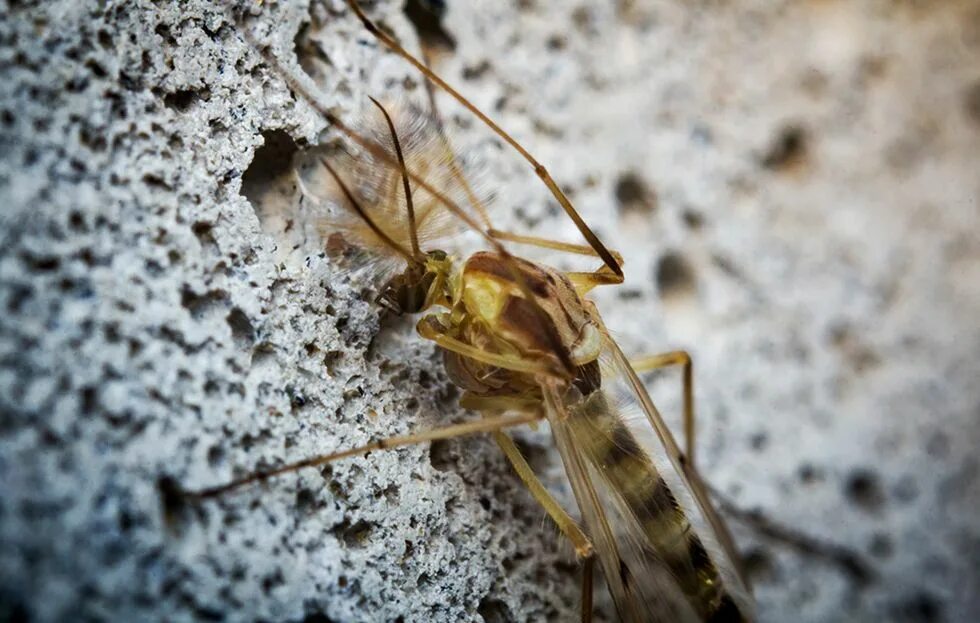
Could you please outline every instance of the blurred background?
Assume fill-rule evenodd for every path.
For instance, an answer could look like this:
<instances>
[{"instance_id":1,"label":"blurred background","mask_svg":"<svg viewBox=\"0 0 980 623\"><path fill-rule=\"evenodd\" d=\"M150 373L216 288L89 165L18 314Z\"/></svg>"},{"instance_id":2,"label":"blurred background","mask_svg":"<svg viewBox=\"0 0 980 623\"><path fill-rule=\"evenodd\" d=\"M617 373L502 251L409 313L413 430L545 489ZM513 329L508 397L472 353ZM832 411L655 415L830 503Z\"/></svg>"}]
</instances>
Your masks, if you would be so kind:
<instances>
[{"instance_id":1,"label":"blurred background","mask_svg":"<svg viewBox=\"0 0 980 623\"><path fill-rule=\"evenodd\" d=\"M223 7L190 1L170 6L8 7L0 26L0 204L4 205L0 290L7 312L0 326L0 620L471 621L573 620L578 578L569 552L487 439L456 441L359 459L194 510L166 508L157 491L162 478L203 487L249 469L463 417L434 350L413 335L412 322L382 319L364 287L297 240L293 221L280 215L297 201L288 167L292 154L334 135L248 44ZM980 1L608 1L364 2L371 15L522 142L549 170L602 240L625 256L626 283L595 293L606 323L630 356L684 349L694 355L700 470L718 495L755 588L760 621L972 622L980 608L980 389ZM366 95L428 103L419 74L371 40L340 1L247 5L245 27L292 71L305 72L335 115L363 115ZM498 228L578 242L578 234L529 167L459 106L438 94L441 115L460 153L474 158ZM517 437L556 494L570 500L545 430ZM662 374L645 379L670 423L679 422L679 375ZM565 256L527 253L562 268L582 265Z\"/></svg>"},{"instance_id":2,"label":"blurred background","mask_svg":"<svg viewBox=\"0 0 980 623\"><path fill-rule=\"evenodd\" d=\"M980 497L975 450L980 436L980 226L980 4L973 2L634 2L605 3L526 2L488 7L451 6L440 31L422 29L423 41L440 50L439 67L517 135L550 170L600 236L626 257L626 284L596 293L607 323L628 353L646 353L684 347L694 356L698 404L700 465L707 479L744 513L727 508L755 585L762 620L967 621L980 609L980 526L975 513ZM572 240L576 232L517 158L495 213L515 215L513 227ZM667 413L678 413L677 378L651 379L654 396Z\"/></svg>"}]
</instances>

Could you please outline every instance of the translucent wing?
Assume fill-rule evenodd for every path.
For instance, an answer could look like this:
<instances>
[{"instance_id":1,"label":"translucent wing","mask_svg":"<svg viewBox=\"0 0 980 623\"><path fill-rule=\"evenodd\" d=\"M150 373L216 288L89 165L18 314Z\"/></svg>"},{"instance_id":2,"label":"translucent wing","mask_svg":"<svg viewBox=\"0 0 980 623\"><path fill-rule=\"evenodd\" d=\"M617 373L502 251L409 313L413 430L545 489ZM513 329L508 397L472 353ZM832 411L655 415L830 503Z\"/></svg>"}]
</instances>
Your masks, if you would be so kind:
<instances>
[{"instance_id":1,"label":"translucent wing","mask_svg":"<svg viewBox=\"0 0 980 623\"><path fill-rule=\"evenodd\" d=\"M395 165L397 158L394 140L384 116L372 107L373 114L356 130L359 135L384 150L388 159L353 144L341 149L318 146L298 153L294 161L297 181L305 201L314 207L316 229L330 251L339 251L355 264L372 264L379 267L376 272L391 272L404 263L391 243L411 252L412 244L408 206L400 168ZM450 150L437 124L427 113L406 104L385 106L394 124L406 167L425 182L465 209L474 210L473 202L487 200L479 185L470 180L479 179L478 165L471 160L457 158ZM423 251L451 246L466 226L446 208L445 203L414 182L410 182L419 248ZM328 166L333 169L358 205L384 236L379 235L354 208L351 199L329 171Z\"/></svg>"},{"instance_id":2,"label":"translucent wing","mask_svg":"<svg viewBox=\"0 0 980 623\"><path fill-rule=\"evenodd\" d=\"M616 344L607 336L595 383L567 390L563 395L553 388L545 390L552 429L570 481L622 621L746 621L751 619L751 598L734 564L726 535L703 495L695 475L685 473L676 445Z\"/></svg>"},{"instance_id":3,"label":"translucent wing","mask_svg":"<svg viewBox=\"0 0 980 623\"><path fill-rule=\"evenodd\" d=\"M551 429L590 538L620 619L625 623L642 623L693 622L697 620L676 589L664 566L652 564L641 555L644 539L641 529L629 513L623 513L621 505L615 502L609 483L603 480L594 463L579 442L581 413L553 388L543 388Z\"/></svg>"},{"instance_id":4,"label":"translucent wing","mask_svg":"<svg viewBox=\"0 0 980 623\"><path fill-rule=\"evenodd\" d=\"M711 503L706 489L697 472L684 460L677 444L641 381L614 340L605 331L604 346L604 360L607 366L606 373L611 382L607 384L608 391L617 397L624 420L637 437L645 452L655 456L660 450L668 460L685 492L690 496L686 503L693 505L693 515L695 520L702 524L703 531L711 537L714 554L722 579L730 589L733 597L746 612L751 612L753 602L750 588L729 530Z\"/></svg>"}]
</instances>

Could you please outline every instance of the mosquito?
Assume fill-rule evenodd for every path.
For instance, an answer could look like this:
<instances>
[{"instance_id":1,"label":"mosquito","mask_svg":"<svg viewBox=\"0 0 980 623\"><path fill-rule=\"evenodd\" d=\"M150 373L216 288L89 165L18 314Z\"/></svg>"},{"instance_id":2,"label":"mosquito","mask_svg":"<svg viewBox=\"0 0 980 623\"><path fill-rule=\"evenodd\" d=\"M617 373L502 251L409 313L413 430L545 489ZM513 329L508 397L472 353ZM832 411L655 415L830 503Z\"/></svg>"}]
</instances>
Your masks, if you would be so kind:
<instances>
[{"instance_id":1,"label":"mosquito","mask_svg":"<svg viewBox=\"0 0 980 623\"><path fill-rule=\"evenodd\" d=\"M384 449L489 432L531 493L573 547L582 565L581 620L592 621L594 564L598 562L619 618L625 622L740 622L753 620L753 601L728 531L713 507L694 462L693 365L686 352L672 352L630 362L610 335L588 293L596 287L623 283L622 258L599 240L546 170L522 145L373 22L355 0L346 0L351 11L380 43L410 63L430 82L463 105L528 162L585 239L584 245L496 230L458 164L439 123L429 124L435 139L422 144L420 127L400 133L388 109L372 97L379 121L376 131L360 132L317 104L315 95L266 54L293 87L359 149L349 167L321 155L315 163L329 179L334 201L345 208L347 216L328 224L349 243L399 261L400 269L382 284L376 301L394 314L420 314L416 331L440 349L448 376L462 391L460 405L481 414L477 419L305 459L183 495L200 501L280 475ZM582 519L577 522L541 483L505 429L548 422ZM682 368L685 450L681 450L638 377L638 372L673 366ZM599 259L602 266L591 272L566 272L513 255L504 243L534 246ZM446 218L481 237L486 248L462 260L439 248L424 248L434 232L446 231ZM429 149L442 154L436 158L419 151ZM418 164L436 161L438 171Z\"/></svg>"}]
</instances>

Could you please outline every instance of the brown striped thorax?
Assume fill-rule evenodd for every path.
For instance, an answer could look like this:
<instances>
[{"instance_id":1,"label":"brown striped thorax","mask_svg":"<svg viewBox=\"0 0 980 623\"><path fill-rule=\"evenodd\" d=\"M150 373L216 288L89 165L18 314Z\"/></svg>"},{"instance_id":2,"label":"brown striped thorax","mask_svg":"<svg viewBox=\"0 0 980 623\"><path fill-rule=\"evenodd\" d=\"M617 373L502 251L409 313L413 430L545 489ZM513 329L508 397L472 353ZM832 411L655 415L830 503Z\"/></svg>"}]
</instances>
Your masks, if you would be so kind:
<instances>
[{"instance_id":1,"label":"brown striped thorax","mask_svg":"<svg viewBox=\"0 0 980 623\"><path fill-rule=\"evenodd\" d=\"M602 347L600 325L567 276L558 270L518 258L505 258L494 252L481 252L471 255L460 267L442 251L428 253L425 262L412 263L383 287L379 301L396 313L415 313L436 306L444 307L445 311L427 316L420 321L419 330L424 336L445 335L477 348L515 360L539 363L539 368L572 381L582 375L582 371L597 360ZM487 395L531 391L538 387L535 378L516 371L497 368L448 350L443 350L446 368L454 382L470 392ZM565 370L564 362L572 362L571 370Z\"/></svg>"}]
</instances>

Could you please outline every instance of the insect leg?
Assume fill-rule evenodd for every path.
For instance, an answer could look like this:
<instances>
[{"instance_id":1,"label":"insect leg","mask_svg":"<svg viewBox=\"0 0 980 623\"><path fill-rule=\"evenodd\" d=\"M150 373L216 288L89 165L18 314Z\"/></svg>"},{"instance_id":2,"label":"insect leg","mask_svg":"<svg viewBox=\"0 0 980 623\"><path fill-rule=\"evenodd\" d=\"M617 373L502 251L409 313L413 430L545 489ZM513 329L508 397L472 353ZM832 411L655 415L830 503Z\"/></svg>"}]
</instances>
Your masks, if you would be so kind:
<instances>
[{"instance_id":1,"label":"insect leg","mask_svg":"<svg viewBox=\"0 0 980 623\"><path fill-rule=\"evenodd\" d=\"M578 525L551 495L537 477L520 451L509 436L498 430L493 433L494 438L514 468L518 475L530 491L536 500L554 521L563 534L572 542L578 557L586 560L592 556L593 548L592 543Z\"/></svg>"},{"instance_id":2,"label":"insect leg","mask_svg":"<svg viewBox=\"0 0 980 623\"><path fill-rule=\"evenodd\" d=\"M433 341L443 349L462 355L482 363L509 370L531 374L543 374L551 376L561 376L559 372L555 370L546 362L492 353L473 346L455 338L441 331L432 317L428 316L422 318L417 325L417 331L423 337Z\"/></svg>"},{"instance_id":3,"label":"insect leg","mask_svg":"<svg viewBox=\"0 0 980 623\"><path fill-rule=\"evenodd\" d=\"M689 354L685 351L673 351L667 353L631 360L630 364L637 373L679 365L682 366L684 437L685 441L685 451L688 463L693 469L695 465L695 420L693 390L693 363Z\"/></svg>"},{"instance_id":4,"label":"insect leg","mask_svg":"<svg viewBox=\"0 0 980 623\"><path fill-rule=\"evenodd\" d=\"M521 145L491 119L430 69L425 64L403 48L393 37L379 28L364 12L356 0L347 0L347 3L367 30L387 47L410 63L428 79L444 90L477 117L501 138L515 149L532 167L537 175L548 188L582 235L603 261L609 270L621 277L623 272L608 250L577 212L567 197L550 175L545 167L541 164Z\"/></svg>"},{"instance_id":5,"label":"insect leg","mask_svg":"<svg viewBox=\"0 0 980 623\"><path fill-rule=\"evenodd\" d=\"M445 130L445 126L438 107L432 81L426 80L425 85L430 107L430 112L435 123L442 146L446 153L451 174L460 184L469 202L475 209L484 226L488 229L493 228L486 207L474 191L457 160L453 146L448 135ZM430 57L424 45L422 51L422 59L425 65L431 70Z\"/></svg>"},{"instance_id":6,"label":"insect leg","mask_svg":"<svg viewBox=\"0 0 980 623\"><path fill-rule=\"evenodd\" d=\"M594 549L591 541L579 526L546 489L534 473L524 457L511 438L500 429L492 433L499 446L521 479L537 501L557 525L559 529L572 543L578 556L582 561L582 585L581 618L583 623L592 622ZM474 396L469 404L460 403L464 407L484 410L495 409L534 408L522 398L509 396L498 396L490 397ZM540 401L536 405L540 410Z\"/></svg>"},{"instance_id":7,"label":"insect leg","mask_svg":"<svg viewBox=\"0 0 980 623\"><path fill-rule=\"evenodd\" d=\"M493 238L501 240L556 250L574 254L600 257L592 246L574 244L540 237L518 234L490 228L487 233ZM623 259L621 254L614 250L609 250L619 267L623 266ZM603 270L609 271L604 265Z\"/></svg>"},{"instance_id":8,"label":"insect leg","mask_svg":"<svg viewBox=\"0 0 980 623\"><path fill-rule=\"evenodd\" d=\"M224 484L195 491L184 491L183 495L197 499L216 497L246 485L305 468L319 466L338 460L368 453L372 451L392 448L480 433L491 432L501 429L536 422L543 418L542 414L535 412L529 412L514 416L497 416L448 426L409 435L384 438L361 446L333 453L315 456L266 471L257 471Z\"/></svg>"},{"instance_id":9,"label":"insect leg","mask_svg":"<svg viewBox=\"0 0 980 623\"><path fill-rule=\"evenodd\" d=\"M521 479L538 502L555 522L564 535L572 542L578 557L583 561L582 576L581 620L585 623L592 622L593 598L593 581L594 549L592 543L582 530L547 490L536 476L524 457L509 436L497 429L493 434L495 439Z\"/></svg>"},{"instance_id":10,"label":"insect leg","mask_svg":"<svg viewBox=\"0 0 980 623\"><path fill-rule=\"evenodd\" d=\"M582 623L591 623L593 610L593 585L594 557L592 556L584 560L582 572L582 588L581 619Z\"/></svg>"},{"instance_id":11,"label":"insect leg","mask_svg":"<svg viewBox=\"0 0 980 623\"><path fill-rule=\"evenodd\" d=\"M583 296L596 287L606 285L617 285L623 283L623 277L614 274L603 266L599 270L592 272L566 272L565 275L572 283L579 295Z\"/></svg>"}]
</instances>

